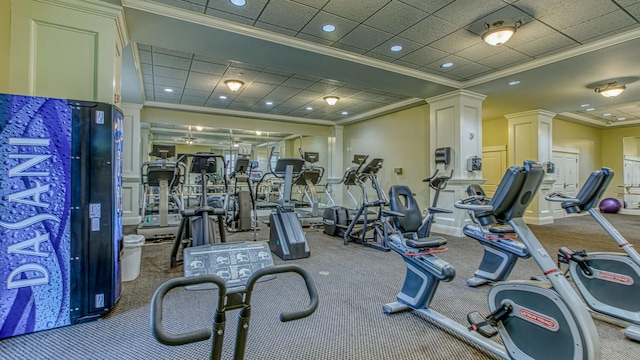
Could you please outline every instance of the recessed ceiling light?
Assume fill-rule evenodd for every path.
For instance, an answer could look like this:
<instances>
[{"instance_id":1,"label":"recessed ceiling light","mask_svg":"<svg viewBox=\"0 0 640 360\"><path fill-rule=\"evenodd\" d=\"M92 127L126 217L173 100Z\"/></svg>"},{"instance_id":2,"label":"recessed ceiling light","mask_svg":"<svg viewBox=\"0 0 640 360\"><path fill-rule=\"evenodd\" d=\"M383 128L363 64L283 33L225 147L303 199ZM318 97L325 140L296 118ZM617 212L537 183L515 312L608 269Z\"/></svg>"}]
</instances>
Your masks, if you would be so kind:
<instances>
[{"instance_id":1,"label":"recessed ceiling light","mask_svg":"<svg viewBox=\"0 0 640 360\"><path fill-rule=\"evenodd\" d=\"M246 1L244 0L229 0L233 5L238 6L242 6L246 5Z\"/></svg>"},{"instance_id":2,"label":"recessed ceiling light","mask_svg":"<svg viewBox=\"0 0 640 360\"><path fill-rule=\"evenodd\" d=\"M589 104L582 104L579 106L583 107L587 107L591 105Z\"/></svg>"},{"instance_id":3,"label":"recessed ceiling light","mask_svg":"<svg viewBox=\"0 0 640 360\"><path fill-rule=\"evenodd\" d=\"M585 109L585 111L593 111L596 109L594 108L589 108Z\"/></svg>"},{"instance_id":4,"label":"recessed ceiling light","mask_svg":"<svg viewBox=\"0 0 640 360\"><path fill-rule=\"evenodd\" d=\"M313 110L313 108L311 107L307 107L306 110Z\"/></svg>"},{"instance_id":5,"label":"recessed ceiling light","mask_svg":"<svg viewBox=\"0 0 640 360\"><path fill-rule=\"evenodd\" d=\"M169 93L173 92L173 89L167 88L164 89L165 92L169 92Z\"/></svg>"},{"instance_id":6,"label":"recessed ceiling light","mask_svg":"<svg viewBox=\"0 0 640 360\"><path fill-rule=\"evenodd\" d=\"M395 46L391 46L390 50L394 52L397 52L402 50L404 48L400 45L393 45Z\"/></svg>"},{"instance_id":7,"label":"recessed ceiling light","mask_svg":"<svg viewBox=\"0 0 640 360\"><path fill-rule=\"evenodd\" d=\"M448 68L453 66L454 64L451 62L447 62L440 65L443 68Z\"/></svg>"},{"instance_id":8,"label":"recessed ceiling light","mask_svg":"<svg viewBox=\"0 0 640 360\"><path fill-rule=\"evenodd\" d=\"M626 120L626 118L624 117L620 117L616 119L621 121L622 120Z\"/></svg>"},{"instance_id":9,"label":"recessed ceiling light","mask_svg":"<svg viewBox=\"0 0 640 360\"><path fill-rule=\"evenodd\" d=\"M344 111L340 114L344 115L348 115L348 112L346 111Z\"/></svg>"},{"instance_id":10,"label":"recessed ceiling light","mask_svg":"<svg viewBox=\"0 0 640 360\"><path fill-rule=\"evenodd\" d=\"M603 114L601 115L603 116L611 116L611 113L605 113Z\"/></svg>"},{"instance_id":11,"label":"recessed ceiling light","mask_svg":"<svg viewBox=\"0 0 640 360\"><path fill-rule=\"evenodd\" d=\"M516 80L509 82L508 85L512 86L520 84L520 81Z\"/></svg>"},{"instance_id":12,"label":"recessed ceiling light","mask_svg":"<svg viewBox=\"0 0 640 360\"><path fill-rule=\"evenodd\" d=\"M220 99L224 100L228 98L224 95L220 95L219 98Z\"/></svg>"},{"instance_id":13,"label":"recessed ceiling light","mask_svg":"<svg viewBox=\"0 0 640 360\"><path fill-rule=\"evenodd\" d=\"M322 30L325 32L331 32L335 31L336 27L334 25L330 24L326 24L322 26Z\"/></svg>"},{"instance_id":14,"label":"recessed ceiling light","mask_svg":"<svg viewBox=\"0 0 640 360\"><path fill-rule=\"evenodd\" d=\"M273 105L273 102L269 101L268 102L267 100L266 105Z\"/></svg>"},{"instance_id":15,"label":"recessed ceiling light","mask_svg":"<svg viewBox=\"0 0 640 360\"><path fill-rule=\"evenodd\" d=\"M196 126L196 130L198 131L202 131L203 129L203 127L201 126Z\"/></svg>"}]
</instances>

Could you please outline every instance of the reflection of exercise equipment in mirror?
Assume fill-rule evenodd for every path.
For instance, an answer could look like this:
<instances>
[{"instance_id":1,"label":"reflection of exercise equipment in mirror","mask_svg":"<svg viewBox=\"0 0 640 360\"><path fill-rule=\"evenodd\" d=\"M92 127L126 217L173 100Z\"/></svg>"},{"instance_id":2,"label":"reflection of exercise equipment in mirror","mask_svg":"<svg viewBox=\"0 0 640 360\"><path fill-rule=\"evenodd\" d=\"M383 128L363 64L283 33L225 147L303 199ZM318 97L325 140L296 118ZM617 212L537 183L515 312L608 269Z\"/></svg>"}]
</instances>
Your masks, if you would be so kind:
<instances>
[{"instance_id":1,"label":"reflection of exercise equipment in mirror","mask_svg":"<svg viewBox=\"0 0 640 360\"><path fill-rule=\"evenodd\" d=\"M242 144L239 147L235 165L231 174L231 178L233 181L233 186L232 190L226 194L224 203L225 209L225 222L228 231L233 232L257 230L258 225L257 221L256 202L256 198L253 190L251 177L250 175L257 164L250 161L249 156L251 152L251 144Z\"/></svg>"},{"instance_id":2,"label":"reflection of exercise equipment in mirror","mask_svg":"<svg viewBox=\"0 0 640 360\"><path fill-rule=\"evenodd\" d=\"M154 338L159 342L166 345L177 346L207 340L211 341L211 350L210 359L220 360L222 356L223 342L225 333L226 313L233 310L239 310L234 355L233 359L240 360L244 359L249 329L251 310L251 298L255 284L262 278L284 273L295 273L301 276L304 281L309 298L309 304L305 309L280 313L280 321L285 322L301 319L311 315L316 309L318 305L318 292L310 275L302 267L295 265L282 265L262 268L256 271L248 278L246 286L233 288L229 288L223 278L216 275L203 275L171 279L163 284L155 291L151 303L151 328ZM208 285L217 288L217 304L213 318L213 324L211 328L206 328L178 334L171 333L163 326L163 306L164 298L170 290L177 288L198 285Z\"/></svg>"},{"instance_id":3,"label":"reflection of exercise equipment in mirror","mask_svg":"<svg viewBox=\"0 0 640 360\"><path fill-rule=\"evenodd\" d=\"M272 148L269 158L269 167L270 173L265 174L261 180L257 185L258 188L263 179L269 174L276 178L283 180L281 200L270 214L269 219L270 233L269 242L271 251L282 259L287 260L310 257L310 250L300 220L295 211L295 207L291 200L291 193L293 184L299 177L303 176L304 170L304 160L299 158L278 158L274 168L271 167L271 160L274 155L274 148Z\"/></svg>"},{"instance_id":4,"label":"reflection of exercise equipment in mirror","mask_svg":"<svg viewBox=\"0 0 640 360\"><path fill-rule=\"evenodd\" d=\"M599 211L598 203L612 180L614 173L611 169L604 167L600 170L593 171L575 198L562 193L550 193L545 198L549 201L554 201L562 203L561 207L569 214L588 212L625 253L609 252L597 252L575 251L563 246L559 251L558 258L559 263L569 264L569 273L590 310L632 323L623 330L625 335L633 340L640 341L640 307L637 302L640 297L640 255L634 248Z\"/></svg>"},{"instance_id":5,"label":"reflection of exercise equipment in mirror","mask_svg":"<svg viewBox=\"0 0 640 360\"><path fill-rule=\"evenodd\" d=\"M319 154L316 152L305 152L302 156L305 162L304 168L302 174L294 181L293 185L303 188L302 197L307 199L310 210L300 209L296 209L296 211L303 227L317 226L322 225L322 214L319 208L319 198L316 187L322 180L325 170L323 167L314 164L319 161Z\"/></svg>"},{"instance_id":6,"label":"reflection of exercise equipment in mirror","mask_svg":"<svg viewBox=\"0 0 640 360\"><path fill-rule=\"evenodd\" d=\"M167 158L175 156L174 146L166 146L154 145L150 155L159 158L154 162L144 162L141 167L141 181L143 188L142 220L137 229L137 234L145 236L145 240L164 239L171 239L175 237L181 218L180 212L183 208L182 188L185 182L186 166L182 163L168 162Z\"/></svg>"},{"instance_id":7,"label":"reflection of exercise equipment in mirror","mask_svg":"<svg viewBox=\"0 0 640 360\"><path fill-rule=\"evenodd\" d=\"M215 208L208 205L207 193L208 191L207 186L210 176L217 172L216 159L220 159L224 166L224 170L223 174L226 174L226 163L221 155L209 153L198 153L196 154L184 154L178 159L178 163L186 159L191 159L190 173L200 174L201 178L200 205L195 209L186 209L182 211L182 218L173 245L170 262L172 268L176 266L182 262L182 258L178 256L180 248L226 242L226 237L223 217L225 213L224 208ZM224 192L228 193L226 176L223 176L224 182ZM216 232L216 225L218 229Z\"/></svg>"},{"instance_id":8,"label":"reflection of exercise equipment in mirror","mask_svg":"<svg viewBox=\"0 0 640 360\"><path fill-rule=\"evenodd\" d=\"M455 268L435 254L442 251L443 240L433 239L421 241L406 238L402 233L394 232L389 238L388 245L401 255L407 266L407 274L396 302L383 305L383 310L389 314L407 310L414 310L447 329L504 359L601 359L601 344L595 324L575 291L522 218L526 209L537 193L544 177L544 170L537 162L525 161L524 166L513 166L507 170L497 190L492 205L476 204L476 196L456 201L456 208L473 211L477 218L502 218L511 225L522 241L531 251L532 256L543 272L546 281L506 281L495 284L488 292L489 315L485 317L476 311L467 315L468 325L463 325L432 308L431 304L440 282L449 282L455 278ZM499 334L503 343L489 339Z\"/></svg>"}]
</instances>

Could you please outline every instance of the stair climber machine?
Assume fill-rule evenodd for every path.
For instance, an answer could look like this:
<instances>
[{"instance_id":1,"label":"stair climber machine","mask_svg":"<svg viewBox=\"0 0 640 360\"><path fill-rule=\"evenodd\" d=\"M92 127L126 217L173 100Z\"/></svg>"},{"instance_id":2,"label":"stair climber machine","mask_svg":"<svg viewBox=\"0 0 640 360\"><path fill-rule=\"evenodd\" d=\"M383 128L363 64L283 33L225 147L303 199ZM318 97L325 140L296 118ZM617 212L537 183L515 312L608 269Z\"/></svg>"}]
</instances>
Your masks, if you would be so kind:
<instances>
[{"instance_id":1,"label":"stair climber machine","mask_svg":"<svg viewBox=\"0 0 640 360\"><path fill-rule=\"evenodd\" d=\"M325 169L322 167L314 165L319 159L319 154L316 152L304 152L303 154L301 149L299 149L301 156L304 160L304 170L301 176L300 175L292 185L303 187L303 196L308 199L310 210L298 209L296 211L303 227L313 227L322 225L322 214L319 208L319 198L316 189L316 185L320 183L324 175Z\"/></svg>"},{"instance_id":2,"label":"stair climber machine","mask_svg":"<svg viewBox=\"0 0 640 360\"><path fill-rule=\"evenodd\" d=\"M275 177L283 180L281 201L271 213L269 217L270 234L269 239L269 244L271 251L283 260L292 260L309 257L310 255L310 250L299 218L295 211L295 207L291 201L291 192L293 183L300 177L304 175L304 160L299 158L279 158L276 163L274 168L269 167L270 173L265 174L256 186L257 190L265 177L270 174ZM274 149L272 147L269 158L269 165L273 156Z\"/></svg>"},{"instance_id":3,"label":"stair climber machine","mask_svg":"<svg viewBox=\"0 0 640 360\"><path fill-rule=\"evenodd\" d=\"M225 212L224 208L216 208L208 205L207 197L209 177L217 172L217 163L216 159L220 159L224 166L224 170L223 174L226 174L226 164L224 159L220 154L206 153L198 153L194 154L184 154L178 159L178 163L191 159L190 173L199 174L201 178L200 201L199 207L192 209L186 209L182 211L182 218L179 226L177 235L174 241L170 259L170 265L172 269L183 262L183 258L178 256L179 251L181 247L184 249L190 247L226 242L226 237L224 221ZM228 193L227 177L223 175L225 192Z\"/></svg>"},{"instance_id":4,"label":"stair climber machine","mask_svg":"<svg viewBox=\"0 0 640 360\"><path fill-rule=\"evenodd\" d=\"M171 279L160 286L154 294L151 303L151 330L154 337L157 341L165 345L176 346L207 340L211 341L211 348L210 359L217 360L222 359L222 354L227 312L234 310L239 310L235 344L233 360L243 360L245 356L247 341L249 337L249 327L251 311L251 298L255 283L281 273L295 273L301 276L304 280L309 297L309 304L305 309L280 313L280 321L285 322L301 319L310 316L318 307L318 293L311 276L304 269L297 265L280 265L261 268L251 274L241 287L232 287L228 285L224 278L213 274ZM170 332L163 326L163 306L164 298L170 290L182 287L196 286L209 285L205 288L217 288L217 304L212 327L176 334Z\"/></svg>"},{"instance_id":5,"label":"stair climber machine","mask_svg":"<svg viewBox=\"0 0 640 360\"><path fill-rule=\"evenodd\" d=\"M390 250L386 243L387 235L385 231L385 207L388 202L384 193L380 187L377 178L377 173L382 167L383 159L378 158L374 158L356 174L355 180L361 189L363 195L362 204L351 220L343 234L344 245L348 245L349 242L354 242L380 250L385 251ZM376 199L371 201L368 200L366 185L368 179L376 193ZM378 210L373 215L368 210L374 209Z\"/></svg>"},{"instance_id":6,"label":"stair climber machine","mask_svg":"<svg viewBox=\"0 0 640 360\"><path fill-rule=\"evenodd\" d=\"M624 331L625 336L636 341L640 341L640 255L634 248L599 211L598 203L613 178L614 173L611 169L604 167L600 170L593 171L577 195L573 197L558 192L547 194L546 199L550 201L557 201L562 203L562 208L569 214L588 212L617 244L625 252L597 252L575 251L565 247L559 248L558 261L569 265L568 272L587 305L594 312L607 315L631 323Z\"/></svg>"},{"instance_id":7,"label":"stair climber machine","mask_svg":"<svg viewBox=\"0 0 640 360\"><path fill-rule=\"evenodd\" d=\"M234 182L232 191L226 194L224 203L226 212L225 221L228 232L236 232L257 230L257 213L255 208L256 200L253 190L250 175L253 170L256 166L256 163L250 161L249 157L251 149L251 144L240 144L236 161L231 177Z\"/></svg>"},{"instance_id":8,"label":"stair climber machine","mask_svg":"<svg viewBox=\"0 0 640 360\"><path fill-rule=\"evenodd\" d=\"M142 220L137 229L137 235L143 235L147 240L174 239L181 219L180 211L183 210L182 187L185 183L186 167L183 163L168 162L166 158L175 156L174 146L154 145L154 151L149 155L158 157L160 161L146 162L141 166L141 180L144 190L142 212ZM174 210L170 211L171 202L168 200L173 200ZM158 199L152 202L151 199Z\"/></svg>"},{"instance_id":9,"label":"stair climber machine","mask_svg":"<svg viewBox=\"0 0 640 360\"><path fill-rule=\"evenodd\" d=\"M545 173L541 165L532 161L525 161L523 166L512 166L506 172L490 204L476 204L479 199L475 196L459 200L455 204L456 208L473 211L476 217L487 224L502 219L511 226L528 249L532 257L543 271L546 281L506 281L496 283L488 292L489 315L485 317L476 311L466 315L470 325L465 326L431 308L431 303L440 282L450 282L455 276L455 268L436 255L447 241L442 238L425 238L406 236L390 226L388 244L395 251L401 255L407 265L407 272L401 292L397 296L397 301L383 306L383 310L389 314L410 309L416 311L456 334L505 359L601 359L601 345L595 325L577 294L521 217L539 189ZM490 338L500 334L501 343Z\"/></svg>"}]
</instances>

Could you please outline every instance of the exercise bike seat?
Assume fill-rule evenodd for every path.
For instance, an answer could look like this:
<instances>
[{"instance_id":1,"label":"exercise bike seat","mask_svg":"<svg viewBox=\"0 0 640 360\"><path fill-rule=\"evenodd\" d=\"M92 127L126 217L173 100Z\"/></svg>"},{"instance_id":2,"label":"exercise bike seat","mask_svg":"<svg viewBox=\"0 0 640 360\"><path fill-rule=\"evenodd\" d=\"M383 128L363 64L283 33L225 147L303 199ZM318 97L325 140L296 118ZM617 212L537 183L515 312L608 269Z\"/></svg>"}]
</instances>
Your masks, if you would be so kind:
<instances>
[{"instance_id":1,"label":"exercise bike seat","mask_svg":"<svg viewBox=\"0 0 640 360\"><path fill-rule=\"evenodd\" d=\"M510 225L505 224L503 225L497 225L489 226L488 230L492 233L497 234L511 234L516 232L513 229Z\"/></svg>"},{"instance_id":2,"label":"exercise bike seat","mask_svg":"<svg viewBox=\"0 0 640 360\"><path fill-rule=\"evenodd\" d=\"M417 249L427 249L440 247L446 244L447 240L440 236L432 236L427 238L415 239L405 239L405 244L409 247Z\"/></svg>"}]
</instances>

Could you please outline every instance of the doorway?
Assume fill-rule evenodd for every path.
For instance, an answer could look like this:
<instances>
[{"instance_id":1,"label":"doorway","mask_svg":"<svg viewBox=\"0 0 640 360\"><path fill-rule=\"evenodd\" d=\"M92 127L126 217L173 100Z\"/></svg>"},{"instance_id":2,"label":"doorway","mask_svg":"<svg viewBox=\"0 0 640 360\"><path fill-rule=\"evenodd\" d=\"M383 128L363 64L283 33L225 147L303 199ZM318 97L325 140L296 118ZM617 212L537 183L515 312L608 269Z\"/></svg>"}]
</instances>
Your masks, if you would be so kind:
<instances>
[{"instance_id":1,"label":"doorway","mask_svg":"<svg viewBox=\"0 0 640 360\"><path fill-rule=\"evenodd\" d=\"M555 181L552 188L552 192L561 192L573 197L577 195L580 186L579 173L579 149L567 148L553 147L552 152L552 161L555 165L555 170L551 176ZM554 219L559 219L567 216L566 212L562 209L560 202L552 202L551 205Z\"/></svg>"}]
</instances>

